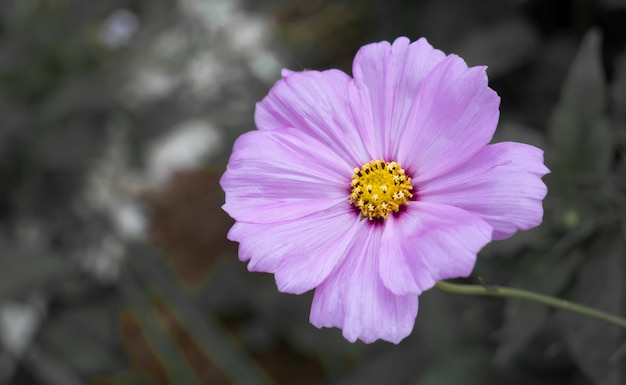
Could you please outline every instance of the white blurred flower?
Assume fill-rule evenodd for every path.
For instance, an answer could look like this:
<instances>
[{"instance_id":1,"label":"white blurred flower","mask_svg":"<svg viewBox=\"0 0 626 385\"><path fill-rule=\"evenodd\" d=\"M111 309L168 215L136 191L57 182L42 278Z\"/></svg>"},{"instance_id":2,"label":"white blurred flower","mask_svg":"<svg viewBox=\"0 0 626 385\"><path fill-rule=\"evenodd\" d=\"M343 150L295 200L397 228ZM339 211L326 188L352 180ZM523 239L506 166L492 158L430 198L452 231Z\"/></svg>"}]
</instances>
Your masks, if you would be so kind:
<instances>
[{"instance_id":1,"label":"white blurred flower","mask_svg":"<svg viewBox=\"0 0 626 385\"><path fill-rule=\"evenodd\" d=\"M204 161L216 153L220 148L222 141L218 131L206 121L198 119L191 119L178 124L168 133L153 142L148 153L147 172L148 184L156 187L167 181L172 174L178 171L200 167Z\"/></svg>"},{"instance_id":2,"label":"white blurred flower","mask_svg":"<svg viewBox=\"0 0 626 385\"><path fill-rule=\"evenodd\" d=\"M117 9L106 18L101 27L99 32L99 36L102 42L112 48L118 48L127 45L139 26L139 20L136 14L127 9Z\"/></svg>"},{"instance_id":3,"label":"white blurred flower","mask_svg":"<svg viewBox=\"0 0 626 385\"><path fill-rule=\"evenodd\" d=\"M13 357L21 357L22 355L30 345L41 320L41 312L35 304L25 304L14 302L10 302L3 304L0 308L0 341L4 350L8 351Z\"/></svg>"}]
</instances>

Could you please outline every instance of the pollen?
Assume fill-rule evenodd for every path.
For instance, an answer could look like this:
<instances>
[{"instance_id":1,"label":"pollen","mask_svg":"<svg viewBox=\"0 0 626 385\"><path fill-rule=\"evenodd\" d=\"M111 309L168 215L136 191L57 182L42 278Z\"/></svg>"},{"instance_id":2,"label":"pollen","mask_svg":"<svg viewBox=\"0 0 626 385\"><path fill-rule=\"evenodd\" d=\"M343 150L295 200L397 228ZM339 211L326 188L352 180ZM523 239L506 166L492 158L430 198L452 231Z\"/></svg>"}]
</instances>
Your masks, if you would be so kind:
<instances>
[{"instance_id":1,"label":"pollen","mask_svg":"<svg viewBox=\"0 0 626 385\"><path fill-rule=\"evenodd\" d=\"M362 216L372 220L381 218L387 219L390 213L399 211L402 204L407 205L413 196L412 192L411 178L406 175L405 172L397 162L387 162L383 160L373 160L359 168L355 168L352 176L351 187L351 192L349 200L353 205L361 211Z\"/></svg>"}]
</instances>

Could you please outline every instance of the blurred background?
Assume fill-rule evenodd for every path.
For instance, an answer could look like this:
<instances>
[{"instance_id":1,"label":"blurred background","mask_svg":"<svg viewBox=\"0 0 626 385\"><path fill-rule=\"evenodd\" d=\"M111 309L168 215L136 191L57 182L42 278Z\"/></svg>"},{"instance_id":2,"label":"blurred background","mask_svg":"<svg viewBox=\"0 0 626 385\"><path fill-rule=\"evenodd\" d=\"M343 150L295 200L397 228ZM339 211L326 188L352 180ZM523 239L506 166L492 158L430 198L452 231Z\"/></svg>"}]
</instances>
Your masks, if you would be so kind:
<instances>
[{"instance_id":1,"label":"blurred background","mask_svg":"<svg viewBox=\"0 0 626 385\"><path fill-rule=\"evenodd\" d=\"M624 331L601 322L515 300L456 296L431 290L420 297L420 311L413 334L397 346L386 342L348 344L337 329L318 330L307 322L312 295L295 296L278 293L271 275L249 273L236 256L237 246L224 238L232 222L220 208L224 196L218 184L235 138L254 127L253 108L278 78L280 69L350 69L352 58L360 45L404 35L414 40L424 35L436 48L463 56L470 65L489 65L490 85L502 96L502 115L495 141L514 140L542 147L552 174L544 178L549 186L544 223L539 227L483 249L473 275L465 282L508 285L555 295L626 317L626 0L295 0L1 0L0 5L0 384L32 385L182 385L225 384L250 385L376 384L443 385L535 384L626 385L626 339Z\"/></svg>"}]
</instances>

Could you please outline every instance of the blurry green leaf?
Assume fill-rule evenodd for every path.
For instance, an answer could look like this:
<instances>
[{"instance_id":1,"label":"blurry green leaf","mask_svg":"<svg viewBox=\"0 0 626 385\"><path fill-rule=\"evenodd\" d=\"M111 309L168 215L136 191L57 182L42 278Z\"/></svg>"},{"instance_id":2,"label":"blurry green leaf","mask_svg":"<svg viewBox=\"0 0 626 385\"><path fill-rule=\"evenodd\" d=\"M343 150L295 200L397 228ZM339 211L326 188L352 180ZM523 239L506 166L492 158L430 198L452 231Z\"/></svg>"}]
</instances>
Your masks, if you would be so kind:
<instances>
[{"instance_id":1,"label":"blurry green leaf","mask_svg":"<svg viewBox=\"0 0 626 385\"><path fill-rule=\"evenodd\" d=\"M416 357L405 347L399 346L388 350L383 354L376 355L367 360L362 361L360 365L357 365L351 373L345 376L339 381L332 383L336 385L369 384L409 384L415 376L416 370Z\"/></svg>"},{"instance_id":2,"label":"blurry green leaf","mask_svg":"<svg viewBox=\"0 0 626 385\"><path fill-rule=\"evenodd\" d=\"M238 335L246 346L252 350L267 352L276 346L276 341L284 341L302 357L316 357L329 377L346 371L346 363L358 360L363 349L363 345L350 343L341 336L341 330L334 328L325 328L319 329L309 323L309 314L313 292L297 296L278 292L273 277L265 274L251 274L244 264L233 255L216 263L206 284L201 290L195 293L196 303L200 308L220 314L246 314L245 321L238 326Z\"/></svg>"},{"instance_id":3,"label":"blurry green leaf","mask_svg":"<svg viewBox=\"0 0 626 385\"><path fill-rule=\"evenodd\" d=\"M524 257L521 271L510 285L517 288L524 288L548 295L558 295L571 280L582 260L583 256L580 250L574 250L566 254L559 252L553 252L546 255L540 254L530 254ZM551 310L547 306L527 301L513 300L506 301L505 312L505 317L501 336L502 342L497 351L495 359L501 364L506 364L516 355L525 348L530 341L541 331Z\"/></svg>"},{"instance_id":4,"label":"blurry green leaf","mask_svg":"<svg viewBox=\"0 0 626 385\"><path fill-rule=\"evenodd\" d=\"M16 296L56 280L60 280L76 272L77 271L67 260L55 255L51 255L48 250L26 250L9 245L0 243L1 252L0 257L0 270L2 273L2 279L0 279L0 300Z\"/></svg>"},{"instance_id":5,"label":"blurry green leaf","mask_svg":"<svg viewBox=\"0 0 626 385\"><path fill-rule=\"evenodd\" d=\"M622 134L621 139L622 141L626 140L626 52L616 61L615 70L615 77L613 82L611 85L611 109L613 112L615 118L615 122L618 127L618 131Z\"/></svg>"},{"instance_id":6,"label":"blurry green leaf","mask_svg":"<svg viewBox=\"0 0 626 385\"><path fill-rule=\"evenodd\" d=\"M114 342L118 341L118 334L115 325L115 316L118 306L111 301L102 300L69 309L55 316L43 326L38 341L40 347L83 375L92 375L97 373L118 371L124 363L119 356L118 346ZM88 355L85 351L86 347L90 347Z\"/></svg>"},{"instance_id":7,"label":"blurry green leaf","mask_svg":"<svg viewBox=\"0 0 626 385\"><path fill-rule=\"evenodd\" d=\"M414 384L419 385L450 385L454 384L473 385L482 385L486 383L485 379L490 377L489 373L491 366L491 353L485 349L473 349L471 350L463 350L451 351L450 354L444 357L425 371Z\"/></svg>"},{"instance_id":8,"label":"blurry green leaf","mask_svg":"<svg viewBox=\"0 0 626 385\"><path fill-rule=\"evenodd\" d=\"M607 109L607 89L601 59L601 39L600 32L596 30L590 30L583 40L563 86L559 102L553 110L548 129L551 147L547 155L551 161L549 165L555 173L564 173L565 178L571 179L577 174L581 174L587 178L601 176L608 170L614 147L614 133L606 115Z\"/></svg>"},{"instance_id":9,"label":"blurry green leaf","mask_svg":"<svg viewBox=\"0 0 626 385\"><path fill-rule=\"evenodd\" d=\"M466 34L453 50L467 61L469 65L487 65L490 77L496 77L511 71L527 62L538 43L538 36L530 23L520 17L516 17L500 21L496 24L486 26Z\"/></svg>"},{"instance_id":10,"label":"blurry green leaf","mask_svg":"<svg viewBox=\"0 0 626 385\"><path fill-rule=\"evenodd\" d=\"M436 352L442 354L459 346L459 341L479 339L487 333L493 333L485 316L492 306L498 306L497 302L490 299L480 298L470 298L452 295L438 290L429 290L419 296L419 311L414 332L419 340L420 347L430 347L431 353ZM488 306L480 306L486 304Z\"/></svg>"},{"instance_id":11,"label":"blurry green leaf","mask_svg":"<svg viewBox=\"0 0 626 385\"><path fill-rule=\"evenodd\" d=\"M515 259L519 258L520 254L529 249L535 249L547 236L544 226L539 226L526 231L519 231L511 237L504 240L493 241L488 244L481 250L473 274L481 276L483 275L488 276L487 270L498 270L498 266L493 264L493 259ZM497 273L502 271L494 271Z\"/></svg>"},{"instance_id":12,"label":"blurry green leaf","mask_svg":"<svg viewBox=\"0 0 626 385\"><path fill-rule=\"evenodd\" d=\"M77 373L73 370L62 360L50 353L38 348L32 348L25 358L23 365L32 373L34 378L38 381L37 384L48 385L82 385L83 383Z\"/></svg>"},{"instance_id":13,"label":"blurry green leaf","mask_svg":"<svg viewBox=\"0 0 626 385\"><path fill-rule=\"evenodd\" d=\"M158 357L160 362L165 368L171 384L198 384L197 380L191 372L180 351L160 321L158 315L145 290L138 285L130 274L124 274L121 286L124 295L137 318L142 330Z\"/></svg>"},{"instance_id":14,"label":"blurry green leaf","mask_svg":"<svg viewBox=\"0 0 626 385\"><path fill-rule=\"evenodd\" d=\"M606 324L594 319L559 311L560 328L572 356L583 372L593 380L594 384L609 385L618 385L626 383L626 355L623 350L626 345L626 333L618 327ZM624 281L626 274L626 249L624 240L617 231L608 231L596 238L587 251L587 258L581 268L575 285L572 289L570 300L602 310L622 317L626 315L626 285Z\"/></svg>"},{"instance_id":15,"label":"blurry green leaf","mask_svg":"<svg viewBox=\"0 0 626 385\"><path fill-rule=\"evenodd\" d=\"M222 370L235 384L248 385L267 385L272 383L268 376L264 373L246 352L242 350L238 343L220 323L210 314L206 315L200 311L192 300L190 294L181 287L173 273L165 268L164 258L152 249L135 247L132 252L132 260L135 270L143 276L147 284L152 285L151 289L164 301L166 305L176 312L182 325L189 331L197 343L210 357L212 362Z\"/></svg>"},{"instance_id":16,"label":"blurry green leaf","mask_svg":"<svg viewBox=\"0 0 626 385\"><path fill-rule=\"evenodd\" d=\"M89 380L89 385L147 385L149 384L145 378L140 374L136 372L132 371L126 371L128 372L123 372L115 376L106 376L96 377Z\"/></svg>"},{"instance_id":17,"label":"blurry green leaf","mask_svg":"<svg viewBox=\"0 0 626 385\"><path fill-rule=\"evenodd\" d=\"M516 121L502 119L500 122L492 140L493 143L511 141L529 144L544 150L547 148L547 144L545 136L543 133L537 130Z\"/></svg>"},{"instance_id":18,"label":"blurry green leaf","mask_svg":"<svg viewBox=\"0 0 626 385\"><path fill-rule=\"evenodd\" d=\"M563 235L548 251L541 250L525 255L510 286L524 288L544 294L553 296L562 297L566 288L575 280L577 274L587 255L584 245L591 240L616 223L616 217L609 217L599 220L589 221L576 230ZM502 342L496 354L496 360L501 364L506 364L515 356L522 351L541 330L545 328L548 317L552 310L546 306L527 301L508 300L506 304L502 338Z\"/></svg>"},{"instance_id":19,"label":"blurry green leaf","mask_svg":"<svg viewBox=\"0 0 626 385\"><path fill-rule=\"evenodd\" d=\"M615 169L616 180L615 187L622 192L621 196L622 202L626 202L626 178L622 177L626 174L626 52L617 60L615 68L615 77L611 89L611 108L613 121L617 131L620 152L619 161Z\"/></svg>"}]
</instances>

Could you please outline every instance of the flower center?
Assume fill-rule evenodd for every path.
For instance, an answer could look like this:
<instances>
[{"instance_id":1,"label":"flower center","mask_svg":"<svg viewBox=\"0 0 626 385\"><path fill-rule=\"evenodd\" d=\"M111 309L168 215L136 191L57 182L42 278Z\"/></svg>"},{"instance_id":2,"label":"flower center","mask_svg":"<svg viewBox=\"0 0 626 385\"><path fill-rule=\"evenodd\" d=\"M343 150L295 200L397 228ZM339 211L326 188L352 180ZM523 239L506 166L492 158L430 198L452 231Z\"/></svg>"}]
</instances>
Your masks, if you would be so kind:
<instances>
[{"instance_id":1,"label":"flower center","mask_svg":"<svg viewBox=\"0 0 626 385\"><path fill-rule=\"evenodd\" d=\"M387 219L391 211L398 212L402 204L408 204L413 195L411 191L413 188L411 184L411 178L406 175L404 171L397 162L387 162L383 160L373 160L359 168L355 168L351 183L352 189L349 201L361 211L362 215L370 220L381 218Z\"/></svg>"}]
</instances>

